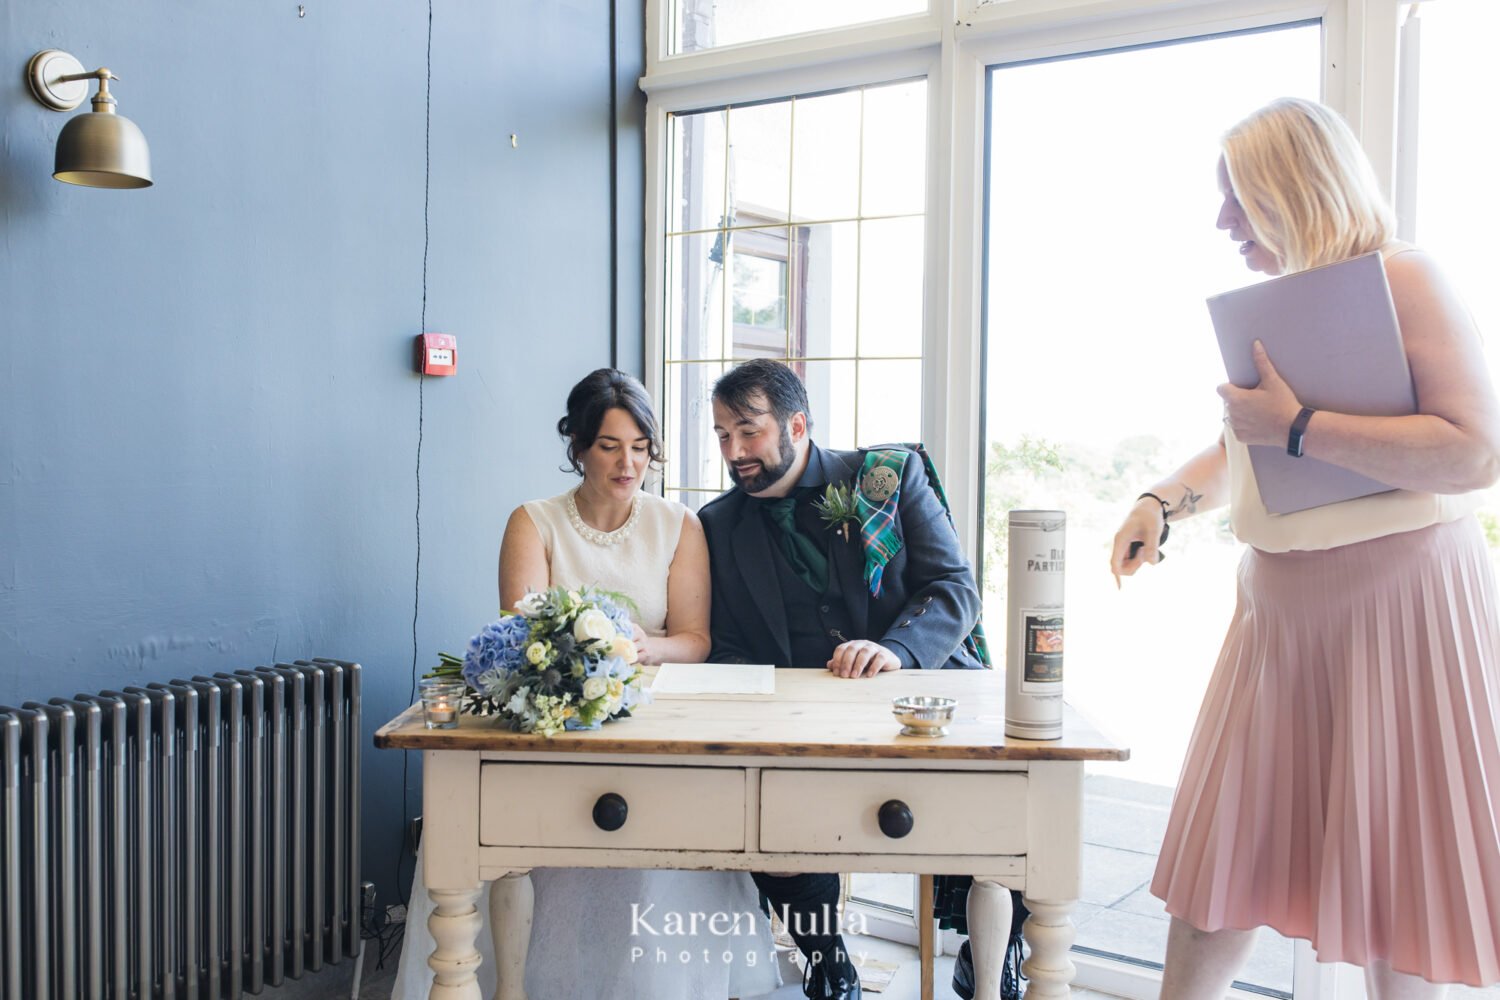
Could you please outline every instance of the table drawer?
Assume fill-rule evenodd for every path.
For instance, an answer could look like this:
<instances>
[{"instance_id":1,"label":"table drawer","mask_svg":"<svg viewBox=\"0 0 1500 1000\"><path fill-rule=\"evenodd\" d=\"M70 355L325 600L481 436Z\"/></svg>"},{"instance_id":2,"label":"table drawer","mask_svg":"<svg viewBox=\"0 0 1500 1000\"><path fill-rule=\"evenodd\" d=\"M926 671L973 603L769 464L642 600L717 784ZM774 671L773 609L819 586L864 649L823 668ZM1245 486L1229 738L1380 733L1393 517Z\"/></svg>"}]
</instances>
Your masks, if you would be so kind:
<instances>
[{"instance_id":1,"label":"table drawer","mask_svg":"<svg viewBox=\"0 0 1500 1000\"><path fill-rule=\"evenodd\" d=\"M743 850L745 825L745 773L742 769L508 763L483 763L480 774L479 840L481 845L697 850ZM625 823L613 832L601 829L592 817L596 802L610 792L622 797L626 805Z\"/></svg>"},{"instance_id":2,"label":"table drawer","mask_svg":"<svg viewBox=\"0 0 1500 1000\"><path fill-rule=\"evenodd\" d=\"M1027 828L1027 779L1024 774L963 772L767 769L762 773L760 839L763 852L783 852L962 855L969 854L1024 854ZM878 818L881 806L892 799L906 804L913 820L910 832L899 838L882 833Z\"/></svg>"}]
</instances>

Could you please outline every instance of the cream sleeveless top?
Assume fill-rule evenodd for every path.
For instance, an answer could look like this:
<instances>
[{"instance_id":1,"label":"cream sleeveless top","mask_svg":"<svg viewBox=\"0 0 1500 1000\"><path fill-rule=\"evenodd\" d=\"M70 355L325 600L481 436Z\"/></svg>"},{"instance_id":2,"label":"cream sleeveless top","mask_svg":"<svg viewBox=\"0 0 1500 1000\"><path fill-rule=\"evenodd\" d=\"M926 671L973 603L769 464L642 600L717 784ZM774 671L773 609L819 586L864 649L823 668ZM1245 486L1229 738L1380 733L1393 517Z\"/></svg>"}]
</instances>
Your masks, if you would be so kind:
<instances>
[{"instance_id":1,"label":"cream sleeveless top","mask_svg":"<svg viewBox=\"0 0 1500 1000\"><path fill-rule=\"evenodd\" d=\"M1328 549L1456 520L1476 510L1483 503L1483 491L1446 495L1400 489L1286 514L1270 514L1262 501L1246 447L1226 425L1224 433L1230 485L1230 525L1237 539L1263 552L1310 551Z\"/></svg>"},{"instance_id":2,"label":"cream sleeveless top","mask_svg":"<svg viewBox=\"0 0 1500 1000\"><path fill-rule=\"evenodd\" d=\"M1396 490L1286 514L1270 514L1261 498L1246 444L1241 443L1226 424L1224 432L1230 487L1230 526L1237 539L1264 552L1311 551L1328 549L1456 520L1476 510L1483 503L1483 491L1449 495L1406 490ZM1392 243L1381 249L1385 259L1416 248L1408 245Z\"/></svg>"},{"instance_id":3,"label":"cream sleeveless top","mask_svg":"<svg viewBox=\"0 0 1500 1000\"><path fill-rule=\"evenodd\" d=\"M555 497L522 504L540 534L549 566L549 585L576 588L591 585L625 594L637 604L632 617L648 635L665 635L669 569L678 545L687 508L650 493L638 492L634 509L624 525L612 532L601 532L582 521L572 503L574 490Z\"/></svg>"}]
</instances>

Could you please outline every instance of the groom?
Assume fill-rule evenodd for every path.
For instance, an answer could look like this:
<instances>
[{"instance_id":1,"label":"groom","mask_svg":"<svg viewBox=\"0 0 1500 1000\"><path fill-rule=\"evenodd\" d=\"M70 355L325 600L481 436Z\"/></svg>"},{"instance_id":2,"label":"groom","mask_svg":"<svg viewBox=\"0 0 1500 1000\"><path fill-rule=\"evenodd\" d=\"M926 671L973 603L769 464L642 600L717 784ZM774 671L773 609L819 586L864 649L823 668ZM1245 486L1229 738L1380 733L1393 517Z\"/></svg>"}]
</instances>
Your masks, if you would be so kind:
<instances>
[{"instance_id":1,"label":"groom","mask_svg":"<svg viewBox=\"0 0 1500 1000\"><path fill-rule=\"evenodd\" d=\"M810 409L802 380L784 363L762 359L744 363L718 379L713 392L714 429L735 487L700 510L712 561L712 660L826 669L844 678L872 677L885 670L983 667L964 642L980 615L981 599L956 535L918 454L881 450L892 460L866 463L865 452L824 450L811 441ZM778 913L790 913L788 929L810 965L803 992L815 1000L859 1000L859 979L836 927L823 926L824 915L837 911L838 877L834 874L773 875L755 872L754 880ZM850 524L847 540L839 526L826 523L814 505L830 483L858 487L890 522L877 536L877 547L888 557L872 582L867 582L866 551L858 523Z\"/></svg>"}]
</instances>

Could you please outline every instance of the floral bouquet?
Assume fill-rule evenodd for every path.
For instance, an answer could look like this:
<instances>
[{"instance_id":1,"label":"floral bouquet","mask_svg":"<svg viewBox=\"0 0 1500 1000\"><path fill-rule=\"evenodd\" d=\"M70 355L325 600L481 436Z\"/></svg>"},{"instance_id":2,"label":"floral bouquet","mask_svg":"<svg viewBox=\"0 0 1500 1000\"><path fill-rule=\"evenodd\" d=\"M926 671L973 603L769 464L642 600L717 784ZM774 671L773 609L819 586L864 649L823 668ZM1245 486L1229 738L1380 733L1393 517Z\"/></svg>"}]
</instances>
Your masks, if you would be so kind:
<instances>
[{"instance_id":1,"label":"floral bouquet","mask_svg":"<svg viewBox=\"0 0 1500 1000\"><path fill-rule=\"evenodd\" d=\"M597 729L603 722L630 716L632 708L649 700L649 693L642 690L631 620L625 608L630 601L622 595L597 589L572 590L556 587L526 595L515 611L490 624L470 640L461 673L471 690L464 709L474 715L493 715L509 721L512 729L551 736L562 730Z\"/></svg>"}]
</instances>

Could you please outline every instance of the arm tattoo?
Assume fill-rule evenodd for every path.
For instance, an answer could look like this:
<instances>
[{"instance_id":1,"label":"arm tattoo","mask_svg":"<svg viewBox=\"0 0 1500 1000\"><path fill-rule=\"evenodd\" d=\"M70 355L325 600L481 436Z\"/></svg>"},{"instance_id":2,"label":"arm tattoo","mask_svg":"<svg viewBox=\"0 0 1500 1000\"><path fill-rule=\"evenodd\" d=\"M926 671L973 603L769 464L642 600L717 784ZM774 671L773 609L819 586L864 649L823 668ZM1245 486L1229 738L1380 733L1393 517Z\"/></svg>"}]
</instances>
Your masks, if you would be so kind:
<instances>
[{"instance_id":1,"label":"arm tattoo","mask_svg":"<svg viewBox=\"0 0 1500 1000\"><path fill-rule=\"evenodd\" d=\"M1184 490L1184 496L1171 509L1168 513L1169 517L1173 515L1185 516L1196 513L1198 503L1204 496L1200 493L1196 493L1187 483L1180 483Z\"/></svg>"}]
</instances>

